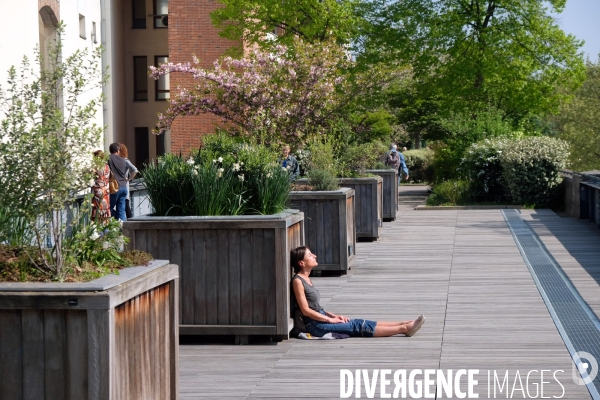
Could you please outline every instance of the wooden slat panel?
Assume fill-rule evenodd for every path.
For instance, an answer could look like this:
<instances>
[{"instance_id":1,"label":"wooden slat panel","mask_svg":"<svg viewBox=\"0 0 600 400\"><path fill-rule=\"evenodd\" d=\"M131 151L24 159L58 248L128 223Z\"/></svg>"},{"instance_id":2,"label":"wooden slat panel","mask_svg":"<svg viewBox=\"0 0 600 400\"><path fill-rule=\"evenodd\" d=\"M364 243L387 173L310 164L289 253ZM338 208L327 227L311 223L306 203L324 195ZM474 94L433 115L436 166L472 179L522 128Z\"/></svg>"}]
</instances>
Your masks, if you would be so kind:
<instances>
[{"instance_id":1,"label":"wooden slat panel","mask_svg":"<svg viewBox=\"0 0 600 400\"><path fill-rule=\"evenodd\" d=\"M227 233L227 240L229 247L228 253L229 259L229 274L228 278L229 286L229 324L238 325L241 323L241 270L240 261L244 254L240 246L240 230L229 230Z\"/></svg>"},{"instance_id":2,"label":"wooden slat panel","mask_svg":"<svg viewBox=\"0 0 600 400\"><path fill-rule=\"evenodd\" d=\"M0 310L0 399L22 399L23 383L23 378L22 371L23 367L22 340L21 311L17 310Z\"/></svg>"},{"instance_id":3,"label":"wooden slat panel","mask_svg":"<svg viewBox=\"0 0 600 400\"><path fill-rule=\"evenodd\" d=\"M158 327L161 311L161 306L158 293L158 290L153 290L149 292L149 324L148 331L150 343L160 343L159 327ZM151 371L150 378L153 382L160 382L161 369L156 367L159 365L162 360L159 351L150 351L150 361L152 366L154 366ZM160 388L157 388L155 392L156 397L160 392Z\"/></svg>"},{"instance_id":4,"label":"wooden slat panel","mask_svg":"<svg viewBox=\"0 0 600 400\"><path fill-rule=\"evenodd\" d=\"M175 278L168 286L168 303L165 307L169 317L169 330L170 334L166 336L165 347L167 353L168 351L167 357L170 362L169 366L170 374L170 390L168 399L175 400L179 399L179 328L178 316L179 314L178 306L179 290L179 278Z\"/></svg>"},{"instance_id":5,"label":"wooden slat panel","mask_svg":"<svg viewBox=\"0 0 600 400\"><path fill-rule=\"evenodd\" d=\"M172 263L171 256L171 230L162 229L160 230L156 230L157 244L157 256L154 258L161 259L170 260Z\"/></svg>"},{"instance_id":6,"label":"wooden slat panel","mask_svg":"<svg viewBox=\"0 0 600 400\"><path fill-rule=\"evenodd\" d=\"M252 324L257 325L265 325L266 314L267 310L266 297L264 293L264 275L269 271L267 263L269 261L264 259L264 230L254 229L252 233L253 271L252 288L253 307L252 314Z\"/></svg>"},{"instance_id":7,"label":"wooden slat panel","mask_svg":"<svg viewBox=\"0 0 600 400\"><path fill-rule=\"evenodd\" d=\"M170 286L166 284L156 289L159 294L161 307L160 312L160 322L161 328L159 336L159 341L155 346L159 351L162 356L160 362L160 372L161 378L159 388L160 398L168 398L171 391L171 378L170 373L171 369L169 334L172 321L169 314L169 307L168 302L170 295Z\"/></svg>"},{"instance_id":8,"label":"wooden slat panel","mask_svg":"<svg viewBox=\"0 0 600 400\"><path fill-rule=\"evenodd\" d=\"M45 387L44 370L45 366L44 335L44 316L42 310L21 310L22 320L22 325L23 375L23 399L43 399L45 395ZM4 323L0 321L0 331L1 327ZM85 368L87 372L87 364ZM0 398L3 398L0 394Z\"/></svg>"},{"instance_id":9,"label":"wooden slat panel","mask_svg":"<svg viewBox=\"0 0 600 400\"><path fill-rule=\"evenodd\" d=\"M340 264L340 257L343 257L343 253L340 254L340 242L345 242L345 227L340 227L340 214L339 216L340 205L344 204L344 200L327 201L327 208L325 214L328 216L325 220L329 229L326 230L326 246L331 249L329 262L333 264Z\"/></svg>"},{"instance_id":10,"label":"wooden slat panel","mask_svg":"<svg viewBox=\"0 0 600 400\"><path fill-rule=\"evenodd\" d=\"M159 254L158 241L158 230L154 229L150 229L146 231L146 248L151 249L150 253L155 257L153 258L159 259L158 254Z\"/></svg>"},{"instance_id":11,"label":"wooden slat panel","mask_svg":"<svg viewBox=\"0 0 600 400\"><path fill-rule=\"evenodd\" d=\"M88 330L87 311L81 311L73 310L66 312L67 369L66 373L67 377L67 399L76 400L86 399L88 395Z\"/></svg>"},{"instance_id":12,"label":"wooden slat panel","mask_svg":"<svg viewBox=\"0 0 600 400\"><path fill-rule=\"evenodd\" d=\"M55 399L67 399L67 386L66 388L67 377L66 373L67 369L67 352L65 311L59 310L44 310L44 325L45 341L44 345L45 355L45 376L46 398Z\"/></svg>"},{"instance_id":13,"label":"wooden slat panel","mask_svg":"<svg viewBox=\"0 0 600 400\"><path fill-rule=\"evenodd\" d=\"M283 284L283 280L277 281L277 277L286 267L284 259L276 254L277 248L276 246L275 229L265 229L263 232L263 262L264 266L262 288L261 293L265 303L263 325L273 325L277 323L277 310L280 306L276 294L278 288L278 284ZM285 242L279 247L280 251L286 251L286 244ZM285 228L277 230L283 233L285 239ZM285 305L286 301L282 298L281 305Z\"/></svg>"},{"instance_id":14,"label":"wooden slat panel","mask_svg":"<svg viewBox=\"0 0 600 400\"><path fill-rule=\"evenodd\" d=\"M204 264L204 269L206 269L206 279L205 296L204 300L206 309L206 324L219 325L218 304L219 299L218 294L223 283L218 280L219 276L219 270L221 267L219 264L219 254L216 250L218 245L217 230L209 230L202 233L206 236L206 264ZM202 298L202 294L200 293L200 297Z\"/></svg>"},{"instance_id":15,"label":"wooden slat panel","mask_svg":"<svg viewBox=\"0 0 600 400\"><path fill-rule=\"evenodd\" d=\"M207 305L205 300L207 284L207 271L205 267L207 263L207 252L204 231L196 230L193 233L193 252L189 254L189 266L185 269L190 275L181 274L180 284L182 289L181 296L183 298L182 305L184 309L189 306L193 308L193 314L194 316L193 323L198 324L207 324ZM190 278L194 284L189 287L183 281Z\"/></svg>"},{"instance_id":16,"label":"wooden slat panel","mask_svg":"<svg viewBox=\"0 0 600 400\"><path fill-rule=\"evenodd\" d=\"M168 259L171 263L179 266L180 272L182 268L182 261L185 257L190 258L192 240L182 240L182 234L190 234L190 231L174 230L170 230L171 234L169 238L164 238L170 242L170 253ZM193 320L193 301L192 304L186 309L187 313L185 317L187 321ZM182 298L179 298L179 308L183 310L182 303ZM193 283L193 279L188 279L187 281L188 286ZM180 321L184 321L184 315L179 316ZM186 268L189 268L190 264L186 264ZM186 276L190 275L189 271Z\"/></svg>"},{"instance_id":17,"label":"wooden slat panel","mask_svg":"<svg viewBox=\"0 0 600 400\"><path fill-rule=\"evenodd\" d=\"M254 269L255 264L252 259L253 250L252 231L250 230L240 230L240 249L247 249L244 255L241 259L241 316L240 320L242 325L251 325L253 322L253 312L254 306L252 293L253 285L253 275L260 273Z\"/></svg>"},{"instance_id":18,"label":"wooden slat panel","mask_svg":"<svg viewBox=\"0 0 600 400\"><path fill-rule=\"evenodd\" d=\"M118 344L119 338L116 331L111 334L111 324L117 323L116 319L111 321L111 311L103 310L90 310L87 315L88 319L88 331L89 335L88 342L88 373L89 395L89 400L104 400L109 399L111 395L116 399L120 398L120 391L116 390L119 382L113 382L112 392L106 383L111 379L110 369L111 361L115 363L114 368L118 369L120 364L110 358L112 348L108 344L111 336L115 338ZM122 379L122 374L119 374L119 379ZM111 377L115 378L116 372ZM117 346L117 344L113 344L113 348Z\"/></svg>"},{"instance_id":19,"label":"wooden slat panel","mask_svg":"<svg viewBox=\"0 0 600 400\"><path fill-rule=\"evenodd\" d=\"M229 270L230 266L229 257L229 253L231 250L230 244L228 241L228 235L227 230L216 230L217 238L217 245L216 249L218 262L217 263L218 287L217 300L217 324L225 325L230 323L229 304L229 293L230 289L229 278Z\"/></svg>"}]
</instances>

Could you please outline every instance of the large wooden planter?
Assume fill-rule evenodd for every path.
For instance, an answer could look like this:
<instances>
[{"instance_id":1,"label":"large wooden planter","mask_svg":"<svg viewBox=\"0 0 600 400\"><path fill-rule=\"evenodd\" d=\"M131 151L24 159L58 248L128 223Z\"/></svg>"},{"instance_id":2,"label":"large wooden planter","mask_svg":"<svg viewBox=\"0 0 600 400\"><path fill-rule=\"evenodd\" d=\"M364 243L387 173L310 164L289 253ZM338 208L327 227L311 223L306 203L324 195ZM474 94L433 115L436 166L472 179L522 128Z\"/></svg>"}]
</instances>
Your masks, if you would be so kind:
<instances>
[{"instance_id":1,"label":"large wooden planter","mask_svg":"<svg viewBox=\"0 0 600 400\"><path fill-rule=\"evenodd\" d=\"M394 169L383 169L379 170L368 170L365 172L381 176L383 179L383 211L382 216L384 221L395 221L398 208L399 195L398 180L398 170Z\"/></svg>"},{"instance_id":2,"label":"large wooden planter","mask_svg":"<svg viewBox=\"0 0 600 400\"><path fill-rule=\"evenodd\" d=\"M144 216L134 218L123 224L125 235L130 238L129 248L147 251L157 258L167 258L180 266L180 335L236 335L243 341L247 335L271 335L286 339L293 325L290 319L290 291L291 269L289 261L290 250L304 244L304 214L297 210L287 210L279 214L262 216L182 217L162 217Z\"/></svg>"},{"instance_id":3,"label":"large wooden planter","mask_svg":"<svg viewBox=\"0 0 600 400\"><path fill-rule=\"evenodd\" d=\"M290 207L301 210L305 217L305 242L318 257L319 266L315 270L339 271L345 274L355 261L356 236L354 214L354 190L349 188L342 188L334 191L291 191L289 203Z\"/></svg>"},{"instance_id":4,"label":"large wooden planter","mask_svg":"<svg viewBox=\"0 0 600 400\"><path fill-rule=\"evenodd\" d=\"M375 240L379 237L379 230L382 224L383 204L382 200L383 196L383 178L376 176L377 177L357 178L344 178L340 179L340 186L354 189L355 193L355 214L356 236L360 238L365 238Z\"/></svg>"},{"instance_id":5,"label":"large wooden planter","mask_svg":"<svg viewBox=\"0 0 600 400\"><path fill-rule=\"evenodd\" d=\"M177 319L179 302L178 267L165 261L155 261L146 267L135 267L122 270L120 275L111 275L86 283L0 283L0 399L71 399L75 400L138 399L178 399L178 328Z\"/></svg>"}]
</instances>

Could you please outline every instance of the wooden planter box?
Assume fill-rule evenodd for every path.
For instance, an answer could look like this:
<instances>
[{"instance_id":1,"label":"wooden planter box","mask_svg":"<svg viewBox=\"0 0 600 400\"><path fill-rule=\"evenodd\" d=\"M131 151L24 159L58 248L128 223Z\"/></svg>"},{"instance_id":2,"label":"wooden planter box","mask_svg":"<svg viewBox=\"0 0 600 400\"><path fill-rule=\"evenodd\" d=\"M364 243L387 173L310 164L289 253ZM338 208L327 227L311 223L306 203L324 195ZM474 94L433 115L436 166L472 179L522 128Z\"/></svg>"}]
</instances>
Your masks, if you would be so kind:
<instances>
[{"instance_id":1,"label":"wooden planter box","mask_svg":"<svg viewBox=\"0 0 600 400\"><path fill-rule=\"evenodd\" d=\"M375 240L379 237L379 229L382 223L383 205L382 199L383 197L383 178L378 177L356 178L344 178L340 179L340 186L354 189L355 193L355 214L356 236L360 238L365 238Z\"/></svg>"},{"instance_id":2,"label":"wooden planter box","mask_svg":"<svg viewBox=\"0 0 600 400\"><path fill-rule=\"evenodd\" d=\"M355 261L356 236L354 214L354 190L349 188L342 188L334 191L291 191L289 203L291 208L300 209L305 215L305 242L318 257L319 266L315 270L339 271L345 274Z\"/></svg>"},{"instance_id":3,"label":"wooden planter box","mask_svg":"<svg viewBox=\"0 0 600 400\"><path fill-rule=\"evenodd\" d=\"M180 335L237 335L239 340L245 340L247 335L273 335L280 339L287 338L293 324L290 318L290 289L291 271L289 256L291 250L304 244L304 214L297 210L287 210L279 214L262 216L176 217L162 217L144 216L131 219L123 224L124 234L130 238L129 248L147 251L157 258L167 258L180 266Z\"/></svg>"},{"instance_id":4,"label":"wooden planter box","mask_svg":"<svg viewBox=\"0 0 600 400\"><path fill-rule=\"evenodd\" d=\"M122 270L119 275L110 275L85 283L0 283L0 398L13 400L26 399L71 399L75 400L126 399L178 399L178 328L177 319L179 302L178 267L165 261L155 261L146 267L135 267Z\"/></svg>"},{"instance_id":5,"label":"wooden planter box","mask_svg":"<svg viewBox=\"0 0 600 400\"><path fill-rule=\"evenodd\" d=\"M394 169L382 169L380 170L368 170L365 172L372 174L381 176L383 179L383 211L382 216L384 221L395 221L398 208L399 195L398 180L398 170Z\"/></svg>"}]
</instances>

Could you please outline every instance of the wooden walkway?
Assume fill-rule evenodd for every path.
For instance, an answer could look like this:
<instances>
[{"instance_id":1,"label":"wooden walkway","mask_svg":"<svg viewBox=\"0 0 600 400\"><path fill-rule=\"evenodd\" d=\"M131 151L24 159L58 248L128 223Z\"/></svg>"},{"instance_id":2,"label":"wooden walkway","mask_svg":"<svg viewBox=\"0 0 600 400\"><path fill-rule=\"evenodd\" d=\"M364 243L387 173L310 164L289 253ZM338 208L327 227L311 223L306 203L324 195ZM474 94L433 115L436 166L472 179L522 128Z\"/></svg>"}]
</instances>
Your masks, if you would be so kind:
<instances>
[{"instance_id":1,"label":"wooden walkway","mask_svg":"<svg viewBox=\"0 0 600 400\"><path fill-rule=\"evenodd\" d=\"M563 399L590 399L586 386L577 386L571 378L572 361L499 210L449 211L413 211L413 207L424 200L424 187L401 187L401 205L396 222L384 223L382 235L376 243L357 243L357 262L347 276L314 278L326 309L348 316L384 320L412 319L423 312L427 317L426 325L414 337L364 338L324 341L288 340L278 344L265 342L243 346L214 342L180 345L180 386L182 399L203 398L340 398L340 370L374 369L407 370L422 369L479 369L475 391L482 398L493 398L494 370L501 383L508 370L508 388L516 388L511 398L524 398L524 394L534 396L541 380L540 371L544 369L544 397L561 396L563 390L551 374L558 370L556 377L564 389ZM600 235L579 220L563 219L548 211L523 211L527 219L560 264L564 262L585 299L600 316L600 291L597 286L600 275ZM507 385L502 392L497 385L495 398L507 398ZM582 227L589 229L576 240L572 234ZM488 370L493 380L488 382ZM378 387L375 398L380 396ZM362 398L366 398L363 386Z\"/></svg>"}]
</instances>

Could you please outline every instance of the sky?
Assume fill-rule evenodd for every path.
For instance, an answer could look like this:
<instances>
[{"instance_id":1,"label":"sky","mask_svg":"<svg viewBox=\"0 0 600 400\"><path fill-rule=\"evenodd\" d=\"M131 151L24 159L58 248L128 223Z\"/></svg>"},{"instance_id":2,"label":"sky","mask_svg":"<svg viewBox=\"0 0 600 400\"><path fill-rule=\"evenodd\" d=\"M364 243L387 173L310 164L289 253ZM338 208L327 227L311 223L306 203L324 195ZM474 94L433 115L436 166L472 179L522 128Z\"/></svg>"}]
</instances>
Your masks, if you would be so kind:
<instances>
[{"instance_id":1,"label":"sky","mask_svg":"<svg viewBox=\"0 0 600 400\"><path fill-rule=\"evenodd\" d=\"M598 61L598 55L600 52L600 24L598 20L600 13L600 0L567 0L566 6L564 11L556 17L557 21L562 29L567 33L572 34L578 38L584 40L585 44L581 50L593 61Z\"/></svg>"}]
</instances>

